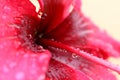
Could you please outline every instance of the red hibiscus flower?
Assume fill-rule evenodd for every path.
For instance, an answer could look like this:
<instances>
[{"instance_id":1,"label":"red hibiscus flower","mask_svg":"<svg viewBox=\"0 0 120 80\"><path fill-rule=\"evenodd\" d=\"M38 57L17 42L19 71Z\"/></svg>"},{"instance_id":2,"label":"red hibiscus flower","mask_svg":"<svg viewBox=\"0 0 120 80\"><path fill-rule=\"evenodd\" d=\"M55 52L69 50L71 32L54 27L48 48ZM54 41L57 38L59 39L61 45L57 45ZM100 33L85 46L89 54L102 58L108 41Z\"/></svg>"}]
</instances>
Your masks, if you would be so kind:
<instances>
[{"instance_id":1,"label":"red hibiscus flower","mask_svg":"<svg viewBox=\"0 0 120 80\"><path fill-rule=\"evenodd\" d=\"M40 6L40 10L36 13L35 6L28 0L0 0L0 30L1 34L0 35L0 80L116 80L116 77L112 74L111 70L115 71L120 73L120 67L114 65L108 62L107 63L107 58L111 57L120 57L120 43L111 38L107 33L101 30L97 27L87 18L83 15L79 7L81 6L80 0L38 0Z\"/></svg>"}]
</instances>

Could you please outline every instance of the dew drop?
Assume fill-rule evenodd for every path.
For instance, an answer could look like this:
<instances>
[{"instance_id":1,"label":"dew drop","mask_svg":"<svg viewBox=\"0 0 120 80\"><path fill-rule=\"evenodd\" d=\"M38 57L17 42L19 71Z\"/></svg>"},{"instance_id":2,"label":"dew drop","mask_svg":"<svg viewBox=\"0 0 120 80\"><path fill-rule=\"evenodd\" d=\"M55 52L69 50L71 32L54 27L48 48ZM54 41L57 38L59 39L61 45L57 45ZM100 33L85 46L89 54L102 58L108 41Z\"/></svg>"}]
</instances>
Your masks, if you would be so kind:
<instances>
[{"instance_id":1,"label":"dew drop","mask_svg":"<svg viewBox=\"0 0 120 80\"><path fill-rule=\"evenodd\" d=\"M51 77L49 80L53 80Z\"/></svg>"},{"instance_id":2,"label":"dew drop","mask_svg":"<svg viewBox=\"0 0 120 80\"><path fill-rule=\"evenodd\" d=\"M76 51L80 51L80 49L78 48L76 48Z\"/></svg>"},{"instance_id":3,"label":"dew drop","mask_svg":"<svg viewBox=\"0 0 120 80\"><path fill-rule=\"evenodd\" d=\"M45 13L42 15L47 16L47 14Z\"/></svg>"},{"instance_id":4,"label":"dew drop","mask_svg":"<svg viewBox=\"0 0 120 80\"><path fill-rule=\"evenodd\" d=\"M76 53L72 53L72 58L77 58L78 56Z\"/></svg>"},{"instance_id":5,"label":"dew drop","mask_svg":"<svg viewBox=\"0 0 120 80\"><path fill-rule=\"evenodd\" d=\"M41 19L45 19L47 16L46 12L45 14L44 12L41 17Z\"/></svg>"},{"instance_id":6,"label":"dew drop","mask_svg":"<svg viewBox=\"0 0 120 80\"><path fill-rule=\"evenodd\" d=\"M39 38L42 38L43 35L45 35L41 33L39 36Z\"/></svg>"},{"instance_id":7,"label":"dew drop","mask_svg":"<svg viewBox=\"0 0 120 80\"><path fill-rule=\"evenodd\" d=\"M17 80L23 80L25 76L23 72L18 72L15 77L16 77Z\"/></svg>"},{"instance_id":8,"label":"dew drop","mask_svg":"<svg viewBox=\"0 0 120 80\"><path fill-rule=\"evenodd\" d=\"M24 58L27 58L25 59L29 58L29 54L24 54Z\"/></svg>"},{"instance_id":9,"label":"dew drop","mask_svg":"<svg viewBox=\"0 0 120 80\"><path fill-rule=\"evenodd\" d=\"M3 70L5 73L9 72L9 68L7 66L3 66Z\"/></svg>"},{"instance_id":10,"label":"dew drop","mask_svg":"<svg viewBox=\"0 0 120 80\"><path fill-rule=\"evenodd\" d=\"M38 17L41 18L43 13L41 12L39 12Z\"/></svg>"},{"instance_id":11,"label":"dew drop","mask_svg":"<svg viewBox=\"0 0 120 80\"><path fill-rule=\"evenodd\" d=\"M91 53L90 55L94 56L95 55Z\"/></svg>"},{"instance_id":12,"label":"dew drop","mask_svg":"<svg viewBox=\"0 0 120 80\"><path fill-rule=\"evenodd\" d=\"M28 36L29 39L32 39L32 35L30 33Z\"/></svg>"},{"instance_id":13,"label":"dew drop","mask_svg":"<svg viewBox=\"0 0 120 80\"><path fill-rule=\"evenodd\" d=\"M53 37L51 40L54 41Z\"/></svg>"},{"instance_id":14,"label":"dew drop","mask_svg":"<svg viewBox=\"0 0 120 80\"><path fill-rule=\"evenodd\" d=\"M9 13L11 10L12 9L8 6L4 6L4 11L7 13Z\"/></svg>"},{"instance_id":15,"label":"dew drop","mask_svg":"<svg viewBox=\"0 0 120 80\"><path fill-rule=\"evenodd\" d=\"M38 80L44 80L45 79L45 75L42 74L40 75Z\"/></svg>"},{"instance_id":16,"label":"dew drop","mask_svg":"<svg viewBox=\"0 0 120 80\"><path fill-rule=\"evenodd\" d=\"M37 46L37 49L40 50L44 50L42 46Z\"/></svg>"},{"instance_id":17,"label":"dew drop","mask_svg":"<svg viewBox=\"0 0 120 80\"><path fill-rule=\"evenodd\" d=\"M11 62L9 65L10 68L14 68L17 64L15 62Z\"/></svg>"},{"instance_id":18,"label":"dew drop","mask_svg":"<svg viewBox=\"0 0 120 80\"><path fill-rule=\"evenodd\" d=\"M71 68L70 72L72 73L73 71Z\"/></svg>"},{"instance_id":19,"label":"dew drop","mask_svg":"<svg viewBox=\"0 0 120 80\"><path fill-rule=\"evenodd\" d=\"M65 50L62 51L65 53L67 53L67 51Z\"/></svg>"}]
</instances>

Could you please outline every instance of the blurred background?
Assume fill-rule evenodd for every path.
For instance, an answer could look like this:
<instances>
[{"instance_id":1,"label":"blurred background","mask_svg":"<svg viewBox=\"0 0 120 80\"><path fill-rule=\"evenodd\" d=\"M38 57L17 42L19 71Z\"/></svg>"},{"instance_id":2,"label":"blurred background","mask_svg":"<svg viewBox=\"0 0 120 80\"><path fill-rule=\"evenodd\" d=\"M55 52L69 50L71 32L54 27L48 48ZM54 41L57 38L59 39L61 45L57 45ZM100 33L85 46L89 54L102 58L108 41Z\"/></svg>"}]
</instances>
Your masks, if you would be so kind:
<instances>
[{"instance_id":1,"label":"blurred background","mask_svg":"<svg viewBox=\"0 0 120 80\"><path fill-rule=\"evenodd\" d=\"M109 34L114 38L119 41L120 41L120 0L82 0L82 10L85 15L89 18L98 26L103 29L107 31L108 35ZM113 58L109 58L109 61L113 63L114 64L120 65L120 57L119 59ZM120 80L120 75L118 75L118 74L114 72L114 75L115 73L118 79L119 80Z\"/></svg>"},{"instance_id":2,"label":"blurred background","mask_svg":"<svg viewBox=\"0 0 120 80\"><path fill-rule=\"evenodd\" d=\"M120 41L120 0L82 0L82 10L85 15L89 18L97 25L101 28L104 29L111 35L115 38Z\"/></svg>"}]
</instances>

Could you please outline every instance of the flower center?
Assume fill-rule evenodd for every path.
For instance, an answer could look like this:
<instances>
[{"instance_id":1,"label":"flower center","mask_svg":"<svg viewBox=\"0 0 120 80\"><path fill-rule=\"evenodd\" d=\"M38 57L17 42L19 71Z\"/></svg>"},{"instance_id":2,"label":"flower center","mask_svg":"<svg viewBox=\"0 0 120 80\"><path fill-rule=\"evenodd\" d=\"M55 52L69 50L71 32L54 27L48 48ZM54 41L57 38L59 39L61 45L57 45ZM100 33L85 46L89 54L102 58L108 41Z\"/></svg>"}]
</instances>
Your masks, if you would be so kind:
<instances>
[{"instance_id":1,"label":"flower center","mask_svg":"<svg viewBox=\"0 0 120 80\"><path fill-rule=\"evenodd\" d=\"M15 25L18 27L16 28L18 33L18 37L20 40L22 44L21 47L23 47L28 50L30 50L34 52L37 52L41 50L42 48L42 46L37 43L39 42L37 42L39 38L41 38L43 35L43 33L39 33L40 31L39 32L40 28L40 24L39 26L40 19L36 16L23 15L19 17L16 17L15 20Z\"/></svg>"}]
</instances>

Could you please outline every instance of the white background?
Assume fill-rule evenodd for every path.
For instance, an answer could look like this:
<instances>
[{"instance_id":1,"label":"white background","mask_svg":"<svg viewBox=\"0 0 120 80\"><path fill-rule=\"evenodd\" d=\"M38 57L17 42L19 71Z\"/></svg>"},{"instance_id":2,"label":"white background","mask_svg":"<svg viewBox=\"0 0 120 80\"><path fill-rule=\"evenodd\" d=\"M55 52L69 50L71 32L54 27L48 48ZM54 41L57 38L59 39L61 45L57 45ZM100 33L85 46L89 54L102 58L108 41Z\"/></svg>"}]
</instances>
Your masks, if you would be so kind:
<instances>
[{"instance_id":1,"label":"white background","mask_svg":"<svg viewBox=\"0 0 120 80\"><path fill-rule=\"evenodd\" d=\"M111 35L115 38L120 41L120 0L82 0L82 10L87 17L88 17L93 21L94 21L95 24L104 29Z\"/></svg>"}]
</instances>

